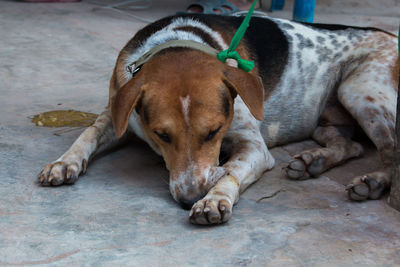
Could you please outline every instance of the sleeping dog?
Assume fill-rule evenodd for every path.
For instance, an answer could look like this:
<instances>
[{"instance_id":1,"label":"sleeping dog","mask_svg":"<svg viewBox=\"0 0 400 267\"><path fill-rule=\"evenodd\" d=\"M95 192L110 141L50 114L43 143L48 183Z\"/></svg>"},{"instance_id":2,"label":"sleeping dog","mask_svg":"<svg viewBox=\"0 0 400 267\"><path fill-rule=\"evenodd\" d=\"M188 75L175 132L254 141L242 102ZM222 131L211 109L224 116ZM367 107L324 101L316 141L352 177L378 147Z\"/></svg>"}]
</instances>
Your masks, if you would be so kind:
<instances>
[{"instance_id":1,"label":"sleeping dog","mask_svg":"<svg viewBox=\"0 0 400 267\"><path fill-rule=\"evenodd\" d=\"M242 57L255 60L255 68L249 73L237 68L237 62L232 59L223 64L216 57L216 53L226 49L241 21L241 17L193 14L168 17L151 24L138 32L120 52L110 83L108 108L97 118L95 123L84 131L67 152L55 161L47 165L39 175L39 182L43 185L73 184L80 174L85 172L89 160L94 154L118 144L132 133L147 142L152 149L163 157L170 174L169 185L173 198L185 207L190 208L190 221L199 224L213 224L226 222L231 218L233 205L238 201L240 193L262 176L264 172L274 166L274 160L267 148L312 137L322 148L305 151L293 157L285 169L288 178L298 180L316 177L330 168L362 154L363 146L351 140L354 127L360 127L376 146L382 161L382 169L354 178L347 188L349 198L355 200L378 199L390 185L390 168L393 157L395 130L395 113L399 67L396 36L374 28L362 28L334 25L303 24L281 19L254 17L237 51ZM221 150L229 155L225 162L219 163Z\"/></svg>"}]
</instances>

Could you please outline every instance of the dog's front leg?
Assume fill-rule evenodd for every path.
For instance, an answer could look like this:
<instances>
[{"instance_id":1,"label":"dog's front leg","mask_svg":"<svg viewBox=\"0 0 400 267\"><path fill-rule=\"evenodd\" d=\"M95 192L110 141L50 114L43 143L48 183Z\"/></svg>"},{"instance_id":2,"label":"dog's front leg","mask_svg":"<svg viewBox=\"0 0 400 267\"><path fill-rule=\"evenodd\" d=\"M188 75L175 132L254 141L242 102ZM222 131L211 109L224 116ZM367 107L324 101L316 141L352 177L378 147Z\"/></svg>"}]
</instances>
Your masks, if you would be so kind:
<instances>
[{"instance_id":1,"label":"dog's front leg","mask_svg":"<svg viewBox=\"0 0 400 267\"><path fill-rule=\"evenodd\" d=\"M115 145L120 141L115 136L112 123L111 113L108 109L101 114L100 114L93 125L88 127L73 144L60 158L53 162L48 164L40 173L38 176L39 183L43 185L52 185L54 186L64 184L72 184L78 179L79 174L86 171L88 161L91 156Z\"/></svg>"},{"instance_id":2,"label":"dog's front leg","mask_svg":"<svg viewBox=\"0 0 400 267\"><path fill-rule=\"evenodd\" d=\"M251 125L249 123L244 127L233 129L228 133L227 137L231 146L231 155L228 161L223 166L227 172L208 193L205 197L194 204L189 214L191 222L197 224L212 224L223 223L229 220L232 215L232 207L239 199L239 194L245 190L250 185L260 178L263 172L273 167L274 163L274 159L268 150L260 133L256 123Z\"/></svg>"}]
</instances>

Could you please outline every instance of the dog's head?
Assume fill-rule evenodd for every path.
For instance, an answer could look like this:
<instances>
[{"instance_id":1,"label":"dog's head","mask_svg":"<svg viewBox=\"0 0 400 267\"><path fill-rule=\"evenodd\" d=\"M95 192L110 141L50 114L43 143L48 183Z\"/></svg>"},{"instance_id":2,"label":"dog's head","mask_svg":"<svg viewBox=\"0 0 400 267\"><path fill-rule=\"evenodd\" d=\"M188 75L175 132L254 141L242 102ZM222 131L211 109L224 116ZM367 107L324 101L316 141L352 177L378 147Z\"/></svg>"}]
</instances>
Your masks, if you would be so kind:
<instances>
[{"instance_id":1,"label":"dog's head","mask_svg":"<svg viewBox=\"0 0 400 267\"><path fill-rule=\"evenodd\" d=\"M111 101L112 118L117 137L121 137L127 129L131 112L135 109L140 116L143 130L150 145L162 155L170 172L170 190L175 200L186 206L192 205L196 201L205 195L224 173L218 162L221 144L223 139L229 128L233 118L233 108L234 98L239 94L255 118L260 120L264 117L263 104L263 98L264 90L260 78L239 69L231 67L219 61L215 58L197 51L189 50L182 51L178 50L165 52L150 59L135 76L122 87Z\"/></svg>"}]
</instances>

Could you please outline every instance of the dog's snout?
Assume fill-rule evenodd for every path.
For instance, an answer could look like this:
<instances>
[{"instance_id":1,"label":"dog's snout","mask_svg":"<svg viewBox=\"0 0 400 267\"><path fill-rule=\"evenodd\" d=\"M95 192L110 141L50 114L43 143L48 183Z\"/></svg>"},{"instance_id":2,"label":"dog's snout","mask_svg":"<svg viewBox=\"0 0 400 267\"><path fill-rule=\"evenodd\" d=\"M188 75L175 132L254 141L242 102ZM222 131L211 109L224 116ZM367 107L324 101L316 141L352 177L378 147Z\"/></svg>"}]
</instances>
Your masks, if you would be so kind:
<instances>
[{"instance_id":1,"label":"dog's snout","mask_svg":"<svg viewBox=\"0 0 400 267\"><path fill-rule=\"evenodd\" d=\"M207 193L215 184L219 180L215 177L221 177L224 171L221 172L220 168L216 167L208 167L206 168L199 168L189 169L176 175L170 176L170 191L176 201L185 209L189 209L199 200L204 197Z\"/></svg>"}]
</instances>

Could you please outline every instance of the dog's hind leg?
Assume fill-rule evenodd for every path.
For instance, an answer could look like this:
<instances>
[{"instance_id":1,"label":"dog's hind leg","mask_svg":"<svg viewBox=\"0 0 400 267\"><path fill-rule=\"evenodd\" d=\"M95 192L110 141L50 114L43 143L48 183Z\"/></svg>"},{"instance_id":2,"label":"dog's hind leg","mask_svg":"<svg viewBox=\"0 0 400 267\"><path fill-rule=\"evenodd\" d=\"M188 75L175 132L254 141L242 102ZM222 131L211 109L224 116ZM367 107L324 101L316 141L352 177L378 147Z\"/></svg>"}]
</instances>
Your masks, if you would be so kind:
<instances>
[{"instance_id":1,"label":"dog's hind leg","mask_svg":"<svg viewBox=\"0 0 400 267\"><path fill-rule=\"evenodd\" d=\"M379 171L356 177L352 181L347 187L349 198L354 200L377 199L381 197L385 190L390 188L391 180L391 169L393 162L395 134L395 107L396 92L393 87L381 85L373 91L365 90L366 83L363 89L357 87L353 84L346 84L341 87L341 100L343 104L357 120L363 130L375 145L379 152L383 168Z\"/></svg>"},{"instance_id":2,"label":"dog's hind leg","mask_svg":"<svg viewBox=\"0 0 400 267\"><path fill-rule=\"evenodd\" d=\"M359 89L353 85L346 84L341 87L341 99L343 104L357 120L361 127L377 148L382 162L382 170L355 177L347 187L349 198L354 200L377 199L381 197L385 190L389 188L391 183L391 169L393 161L394 150L395 124L394 120L395 116L395 101L396 97L393 89L388 90L382 87L375 92L367 92ZM358 97L353 97L355 93Z\"/></svg>"},{"instance_id":3,"label":"dog's hind leg","mask_svg":"<svg viewBox=\"0 0 400 267\"><path fill-rule=\"evenodd\" d=\"M338 99L357 121L361 127L374 144L379 152L382 164L382 170L355 177L347 187L349 198L353 200L378 199L382 196L385 191L390 188L391 180L391 172L394 156L395 132L395 121L399 63L397 59L396 44L392 39L385 38L381 36L380 43L385 46L369 54L369 58L341 84L338 93Z\"/></svg>"},{"instance_id":4,"label":"dog's hind leg","mask_svg":"<svg viewBox=\"0 0 400 267\"><path fill-rule=\"evenodd\" d=\"M107 109L98 117L93 125L88 127L65 153L57 160L49 164L42 170L38 176L38 182L45 186L51 185L55 186L63 184L71 184L75 182L80 174L85 172L86 170L89 159L94 155L112 147L116 145L120 142L115 136L111 118L111 112Z\"/></svg>"},{"instance_id":5,"label":"dog's hind leg","mask_svg":"<svg viewBox=\"0 0 400 267\"><path fill-rule=\"evenodd\" d=\"M351 135L353 129L348 126L318 126L312 136L314 140L324 147L308 150L294 156L294 158L285 169L288 177L295 180L304 180L313 177L317 177L322 173L330 168L334 167L351 158L357 157L361 155L364 150L360 144L350 140L349 136Z\"/></svg>"},{"instance_id":6,"label":"dog's hind leg","mask_svg":"<svg viewBox=\"0 0 400 267\"><path fill-rule=\"evenodd\" d=\"M397 47L396 38L385 33L377 32L359 46L360 53L366 53L365 57L359 65L346 69L343 78L337 92L338 100L342 105L358 123L377 148L382 162L382 170L355 177L347 187L349 198L353 200L378 199L382 196L386 189L390 189L391 179L391 168L393 163L395 128L395 119L399 65L396 48ZM318 149L311 154L304 152L295 160L290 163L287 172L288 176L294 179L302 179L317 175L322 171L346 159L357 155L359 144L337 137L327 138L331 143L327 144L327 148ZM315 136L322 130L318 127L313 137L318 140ZM338 157L334 156L333 149Z\"/></svg>"}]
</instances>

